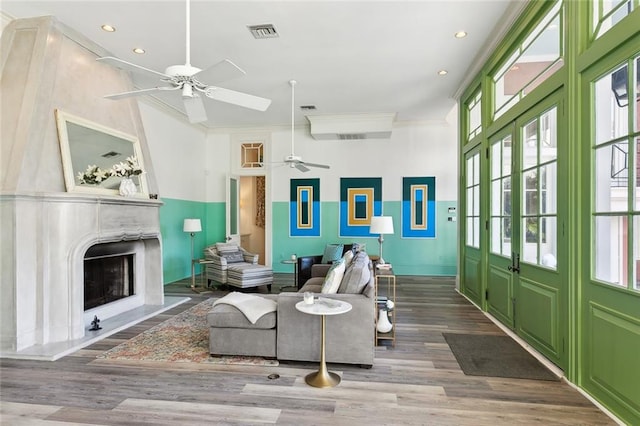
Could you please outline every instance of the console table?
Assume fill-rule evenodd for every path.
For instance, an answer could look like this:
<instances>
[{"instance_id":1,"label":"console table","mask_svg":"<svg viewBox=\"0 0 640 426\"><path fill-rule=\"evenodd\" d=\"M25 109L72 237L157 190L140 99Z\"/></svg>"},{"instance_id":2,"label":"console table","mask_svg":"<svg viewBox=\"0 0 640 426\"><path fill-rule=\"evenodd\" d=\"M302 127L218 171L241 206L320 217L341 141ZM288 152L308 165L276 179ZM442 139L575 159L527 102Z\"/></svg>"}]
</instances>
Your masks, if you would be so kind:
<instances>
[{"instance_id":1,"label":"console table","mask_svg":"<svg viewBox=\"0 0 640 426\"><path fill-rule=\"evenodd\" d=\"M325 358L325 341L326 319L326 315L337 315L349 312L352 308L351 304L347 302L334 299L316 299L313 304L308 304L303 301L298 302L295 306L298 311L308 314L321 316L321 338L320 361L319 370L306 376L304 381L309 385L315 387L323 388L336 386L340 383L341 379L339 375L327 370Z\"/></svg>"}]
</instances>

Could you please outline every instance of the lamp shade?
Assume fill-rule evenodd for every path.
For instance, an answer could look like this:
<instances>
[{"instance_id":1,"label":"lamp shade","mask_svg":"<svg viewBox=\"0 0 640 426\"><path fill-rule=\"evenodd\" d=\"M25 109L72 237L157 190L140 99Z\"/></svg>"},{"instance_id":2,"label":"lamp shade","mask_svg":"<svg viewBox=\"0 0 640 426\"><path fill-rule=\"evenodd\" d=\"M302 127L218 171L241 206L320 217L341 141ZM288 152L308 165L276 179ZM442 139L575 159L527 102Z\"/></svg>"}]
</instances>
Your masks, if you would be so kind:
<instances>
[{"instance_id":1,"label":"lamp shade","mask_svg":"<svg viewBox=\"0 0 640 426\"><path fill-rule=\"evenodd\" d=\"M200 219L195 219L189 218L191 219L184 219L183 230L185 232L193 233L194 232L198 232L202 231L201 223Z\"/></svg>"},{"instance_id":2,"label":"lamp shade","mask_svg":"<svg viewBox=\"0 0 640 426\"><path fill-rule=\"evenodd\" d=\"M393 221L391 216L376 216L371 218L370 229L370 234L393 234L394 232Z\"/></svg>"}]
</instances>

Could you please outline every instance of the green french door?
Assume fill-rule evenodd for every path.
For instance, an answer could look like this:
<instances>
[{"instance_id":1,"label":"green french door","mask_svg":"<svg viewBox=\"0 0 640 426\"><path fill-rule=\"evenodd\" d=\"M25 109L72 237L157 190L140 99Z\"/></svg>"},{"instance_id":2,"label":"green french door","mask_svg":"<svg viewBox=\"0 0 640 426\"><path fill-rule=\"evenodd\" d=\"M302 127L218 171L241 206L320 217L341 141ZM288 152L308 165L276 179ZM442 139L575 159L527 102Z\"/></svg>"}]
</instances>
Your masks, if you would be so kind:
<instances>
[{"instance_id":1,"label":"green french door","mask_svg":"<svg viewBox=\"0 0 640 426\"><path fill-rule=\"evenodd\" d=\"M558 210L558 199L566 198L565 179L560 177L558 148L563 142L559 103L560 95L555 94L519 117L512 123L489 138L489 241L486 294L486 310L561 368L566 366L565 338L566 334L567 289L561 276L564 272L560 259L564 259L566 242L560 230L563 222L559 218L566 213Z\"/></svg>"},{"instance_id":2,"label":"green french door","mask_svg":"<svg viewBox=\"0 0 640 426\"><path fill-rule=\"evenodd\" d=\"M481 150L479 146L471 150L465 154L464 173L465 178L464 205L465 219L463 225L464 229L465 241L464 251L462 265L464 281L463 288L464 293L478 305L482 304L483 297L482 293L481 266L481 248L480 243L481 237L481 196L480 192L481 184Z\"/></svg>"}]
</instances>

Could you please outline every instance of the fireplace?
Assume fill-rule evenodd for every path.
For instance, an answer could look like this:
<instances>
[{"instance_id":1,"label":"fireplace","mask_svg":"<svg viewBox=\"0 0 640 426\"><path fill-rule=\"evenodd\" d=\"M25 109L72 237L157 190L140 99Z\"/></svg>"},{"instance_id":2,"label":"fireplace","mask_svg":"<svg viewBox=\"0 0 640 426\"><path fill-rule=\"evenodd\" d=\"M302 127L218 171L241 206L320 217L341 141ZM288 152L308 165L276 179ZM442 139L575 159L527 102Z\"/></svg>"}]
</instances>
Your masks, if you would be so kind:
<instances>
[{"instance_id":1,"label":"fireplace","mask_svg":"<svg viewBox=\"0 0 640 426\"><path fill-rule=\"evenodd\" d=\"M129 250L128 244L124 243L97 244L88 250L84 258L84 311L134 295L135 291L135 270L134 253Z\"/></svg>"}]
</instances>

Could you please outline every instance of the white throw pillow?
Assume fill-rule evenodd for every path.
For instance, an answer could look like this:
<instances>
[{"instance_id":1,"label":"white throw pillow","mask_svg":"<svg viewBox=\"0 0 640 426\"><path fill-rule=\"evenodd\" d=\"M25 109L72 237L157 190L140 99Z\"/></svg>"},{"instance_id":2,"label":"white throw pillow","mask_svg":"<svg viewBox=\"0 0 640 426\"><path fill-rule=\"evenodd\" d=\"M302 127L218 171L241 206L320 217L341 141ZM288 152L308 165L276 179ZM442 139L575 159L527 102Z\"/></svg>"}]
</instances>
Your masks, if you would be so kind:
<instances>
[{"instance_id":1,"label":"white throw pillow","mask_svg":"<svg viewBox=\"0 0 640 426\"><path fill-rule=\"evenodd\" d=\"M348 268L352 261L354 257L354 254L352 250L347 250L344 254L342 258L343 259L345 263L345 267Z\"/></svg>"},{"instance_id":2,"label":"white throw pillow","mask_svg":"<svg viewBox=\"0 0 640 426\"><path fill-rule=\"evenodd\" d=\"M336 294L340 285L345 272L346 265L343 259L339 259L333 263L326 276L320 293L327 294Z\"/></svg>"}]
</instances>

